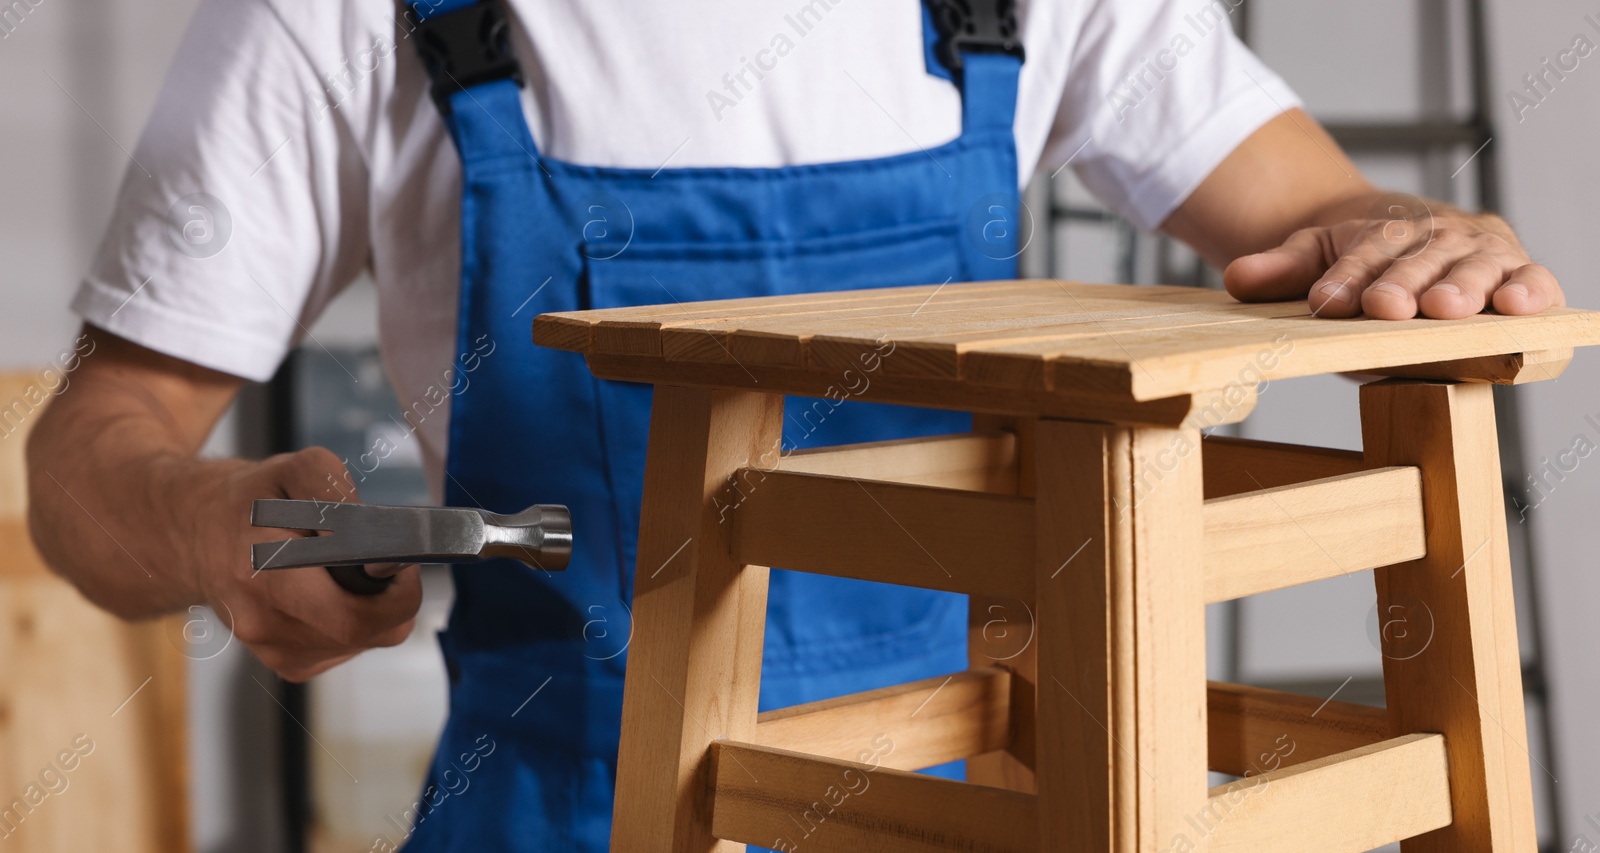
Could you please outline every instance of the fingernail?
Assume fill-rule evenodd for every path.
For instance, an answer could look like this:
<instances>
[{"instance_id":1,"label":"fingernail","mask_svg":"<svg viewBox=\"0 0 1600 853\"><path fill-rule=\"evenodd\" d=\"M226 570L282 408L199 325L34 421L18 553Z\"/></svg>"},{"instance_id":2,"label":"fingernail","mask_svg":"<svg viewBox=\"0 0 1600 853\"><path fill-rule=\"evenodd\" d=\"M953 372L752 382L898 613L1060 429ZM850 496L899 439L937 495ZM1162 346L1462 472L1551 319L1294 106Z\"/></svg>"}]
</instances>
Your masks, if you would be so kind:
<instances>
[{"instance_id":1,"label":"fingernail","mask_svg":"<svg viewBox=\"0 0 1600 853\"><path fill-rule=\"evenodd\" d=\"M1349 301L1348 290L1348 286L1347 282L1331 281L1317 287L1317 292L1329 300Z\"/></svg>"},{"instance_id":2,"label":"fingernail","mask_svg":"<svg viewBox=\"0 0 1600 853\"><path fill-rule=\"evenodd\" d=\"M1462 291L1458 286L1452 283L1446 282L1434 285L1430 290L1447 293L1454 296L1462 296Z\"/></svg>"},{"instance_id":3,"label":"fingernail","mask_svg":"<svg viewBox=\"0 0 1600 853\"><path fill-rule=\"evenodd\" d=\"M1515 294L1525 298L1530 297L1530 292L1526 285L1519 283L1512 283L1500 288L1505 292Z\"/></svg>"},{"instance_id":4,"label":"fingernail","mask_svg":"<svg viewBox=\"0 0 1600 853\"><path fill-rule=\"evenodd\" d=\"M1371 287L1373 291L1392 295L1402 297L1406 295L1406 291L1397 284L1390 282L1384 282Z\"/></svg>"}]
</instances>

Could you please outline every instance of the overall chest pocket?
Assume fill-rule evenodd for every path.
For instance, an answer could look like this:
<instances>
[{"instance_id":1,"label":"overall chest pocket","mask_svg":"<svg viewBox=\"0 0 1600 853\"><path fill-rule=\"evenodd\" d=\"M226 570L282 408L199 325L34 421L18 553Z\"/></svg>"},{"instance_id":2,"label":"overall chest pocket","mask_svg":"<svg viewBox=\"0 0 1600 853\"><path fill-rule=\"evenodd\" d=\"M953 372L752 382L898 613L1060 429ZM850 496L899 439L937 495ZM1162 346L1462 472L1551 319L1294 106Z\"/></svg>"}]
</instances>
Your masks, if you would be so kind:
<instances>
[{"instance_id":1,"label":"overall chest pocket","mask_svg":"<svg viewBox=\"0 0 1600 853\"><path fill-rule=\"evenodd\" d=\"M761 241L718 243L592 243L584 246L585 267L580 296L584 308L602 308L945 282L969 277L960 223L936 222L797 241ZM930 633L960 604L947 594L777 571L772 576L766 659L772 676L798 666L828 670L869 667L912 646L926 648ZM597 421L615 513L621 589L631 596L651 396L650 386L596 379ZM812 412L814 400L793 397L786 402L785 447L841 444L960 431L970 427L970 417L956 413L852 402L837 405L820 421Z\"/></svg>"}]
</instances>

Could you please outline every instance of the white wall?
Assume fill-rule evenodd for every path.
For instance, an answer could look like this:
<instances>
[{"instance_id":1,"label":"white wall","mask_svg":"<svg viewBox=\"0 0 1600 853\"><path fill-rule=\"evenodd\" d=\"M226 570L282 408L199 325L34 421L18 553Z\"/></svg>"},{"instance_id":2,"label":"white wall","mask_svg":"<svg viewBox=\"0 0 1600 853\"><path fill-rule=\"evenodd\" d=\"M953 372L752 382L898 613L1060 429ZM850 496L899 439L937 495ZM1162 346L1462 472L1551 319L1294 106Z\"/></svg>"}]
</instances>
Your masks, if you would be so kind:
<instances>
[{"instance_id":1,"label":"white wall","mask_svg":"<svg viewBox=\"0 0 1600 853\"><path fill-rule=\"evenodd\" d=\"M1526 110L1520 123L1509 107L1508 91L1524 89L1521 78L1570 47L1579 33L1600 46L1600 4L1591 0L1540 0L1536 3L1499 0L1491 3L1494 60L1490 78L1498 95L1498 138L1505 167L1506 209L1535 258L1551 267L1562 281L1572 305L1600 308L1600 240L1596 230L1596 201L1600 191L1600 51L1586 59L1536 109ZM1589 456L1528 516L1541 566L1556 732L1562 748L1553 772L1568 824L1560 849L1567 850L1581 834L1600 845L1600 832L1584 818L1600 814L1600 673L1600 621L1594 617L1600 600L1600 456ZM1583 351L1560 379L1524 389L1527 464L1530 469L1570 448L1579 434L1600 445L1600 430L1584 418L1592 413L1600 421L1600 352Z\"/></svg>"}]
</instances>

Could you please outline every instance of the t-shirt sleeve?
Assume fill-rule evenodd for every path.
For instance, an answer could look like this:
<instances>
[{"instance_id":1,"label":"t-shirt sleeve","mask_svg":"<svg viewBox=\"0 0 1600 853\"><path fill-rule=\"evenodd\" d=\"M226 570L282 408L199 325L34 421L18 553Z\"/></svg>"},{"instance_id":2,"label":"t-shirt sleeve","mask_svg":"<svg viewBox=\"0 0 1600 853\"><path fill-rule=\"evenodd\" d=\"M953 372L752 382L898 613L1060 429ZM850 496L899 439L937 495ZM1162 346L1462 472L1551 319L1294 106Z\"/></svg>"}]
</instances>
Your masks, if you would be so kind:
<instances>
[{"instance_id":1,"label":"t-shirt sleeve","mask_svg":"<svg viewBox=\"0 0 1600 853\"><path fill-rule=\"evenodd\" d=\"M1146 229L1156 229L1227 155L1270 119L1302 103L1292 90L1236 38L1232 26L1240 0L1096 0L1085 4L1057 116L1040 165L1051 175L1068 162L1088 189L1120 215Z\"/></svg>"},{"instance_id":2,"label":"t-shirt sleeve","mask_svg":"<svg viewBox=\"0 0 1600 853\"><path fill-rule=\"evenodd\" d=\"M288 351L303 338L318 312L368 263L367 171L347 114L334 108L327 89L301 44L266 0L204 0L186 32L147 126L133 152L109 226L72 306L86 321L150 349L258 382L269 378Z\"/></svg>"}]
</instances>

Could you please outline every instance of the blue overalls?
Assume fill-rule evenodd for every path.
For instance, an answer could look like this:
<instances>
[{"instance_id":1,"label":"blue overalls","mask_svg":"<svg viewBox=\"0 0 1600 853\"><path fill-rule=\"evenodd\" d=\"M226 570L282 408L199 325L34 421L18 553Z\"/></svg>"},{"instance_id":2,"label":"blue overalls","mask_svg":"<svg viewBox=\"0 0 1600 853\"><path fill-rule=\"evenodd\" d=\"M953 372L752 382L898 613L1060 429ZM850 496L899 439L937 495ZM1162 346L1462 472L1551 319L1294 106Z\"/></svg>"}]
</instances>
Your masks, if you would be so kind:
<instances>
[{"instance_id":1,"label":"blue overalls","mask_svg":"<svg viewBox=\"0 0 1600 853\"><path fill-rule=\"evenodd\" d=\"M963 131L950 143L884 159L774 168L631 169L584 166L543 157L528 130L496 6L470 0L425 0L414 7L438 105L460 156L463 179L458 357L471 386L453 400L446 483L446 502L510 512L535 502L568 504L575 525L572 561L566 572L544 573L507 563L468 565L454 570L456 602L442 645L451 679L449 719L430 773L409 851L604 851L608 843L651 388L593 379L580 356L532 346L531 320L544 312L818 291L1015 277L1018 172L1012 130L1021 49L994 51L936 38L933 12L923 9L930 72L955 81L962 91ZM774 570L771 577L761 698L764 710L965 669L966 599L949 594ZM836 444L966 430L971 419L954 413L848 403L822 415L809 400L789 400L785 445ZM475 56L445 56L448 41L488 34L491 42Z\"/></svg>"}]
</instances>

